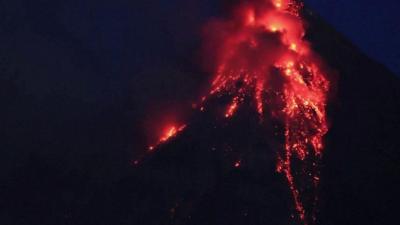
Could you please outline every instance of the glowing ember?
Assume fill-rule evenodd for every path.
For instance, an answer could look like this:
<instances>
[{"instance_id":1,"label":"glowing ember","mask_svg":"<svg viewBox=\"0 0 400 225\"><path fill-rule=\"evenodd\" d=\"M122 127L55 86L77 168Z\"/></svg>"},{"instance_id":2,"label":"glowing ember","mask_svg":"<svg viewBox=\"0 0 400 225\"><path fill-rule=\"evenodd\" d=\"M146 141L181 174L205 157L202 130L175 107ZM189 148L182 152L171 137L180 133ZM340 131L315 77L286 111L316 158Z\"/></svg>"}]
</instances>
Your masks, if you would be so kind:
<instances>
[{"instance_id":1,"label":"glowing ember","mask_svg":"<svg viewBox=\"0 0 400 225\"><path fill-rule=\"evenodd\" d=\"M232 98L226 109L224 116L228 118L234 116L238 109L248 98L252 98L261 119L267 117L272 121L281 125L284 130L284 143L278 152L277 167L277 172L284 174L288 183L294 202L294 208L297 212L299 220L304 224L315 223L316 190L319 182L318 162L323 152L323 138L328 130L326 112L327 96L330 84L321 68L320 60L312 51L308 42L304 40L305 28L303 20L298 14L303 4L293 0L242 0L234 7L230 16L226 18L212 21L205 28L205 53L210 62L214 67L214 76L209 93L201 98L200 110L204 111L204 105L208 99L214 96L228 95ZM299 184L298 179L312 180L314 202L309 203L303 195L304 188ZM159 144L167 141L185 128L172 126L167 131L160 139ZM235 168L239 168L242 162L238 161L233 164ZM300 164L301 171L297 171ZM297 166L293 165L295 161Z\"/></svg>"},{"instance_id":2,"label":"glowing ember","mask_svg":"<svg viewBox=\"0 0 400 225\"><path fill-rule=\"evenodd\" d=\"M140 161L139 163L139 160L134 160L130 163L133 163L131 164L135 166L139 165Z\"/></svg>"},{"instance_id":3,"label":"glowing ember","mask_svg":"<svg viewBox=\"0 0 400 225\"><path fill-rule=\"evenodd\" d=\"M236 161L238 162L235 162L234 166L235 168L239 168L241 165L241 161Z\"/></svg>"}]
</instances>

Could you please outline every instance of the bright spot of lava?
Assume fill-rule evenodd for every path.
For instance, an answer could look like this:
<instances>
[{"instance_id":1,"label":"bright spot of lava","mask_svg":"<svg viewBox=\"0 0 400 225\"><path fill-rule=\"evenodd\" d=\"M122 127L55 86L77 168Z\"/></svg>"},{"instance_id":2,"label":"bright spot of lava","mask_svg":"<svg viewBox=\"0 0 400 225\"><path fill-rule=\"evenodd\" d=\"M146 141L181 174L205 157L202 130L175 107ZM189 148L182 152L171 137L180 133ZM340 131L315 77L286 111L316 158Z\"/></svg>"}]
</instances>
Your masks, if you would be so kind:
<instances>
[{"instance_id":1,"label":"bright spot of lava","mask_svg":"<svg viewBox=\"0 0 400 225\"><path fill-rule=\"evenodd\" d=\"M238 161L234 163L234 167L236 168L240 168L241 164L241 161Z\"/></svg>"}]
</instances>

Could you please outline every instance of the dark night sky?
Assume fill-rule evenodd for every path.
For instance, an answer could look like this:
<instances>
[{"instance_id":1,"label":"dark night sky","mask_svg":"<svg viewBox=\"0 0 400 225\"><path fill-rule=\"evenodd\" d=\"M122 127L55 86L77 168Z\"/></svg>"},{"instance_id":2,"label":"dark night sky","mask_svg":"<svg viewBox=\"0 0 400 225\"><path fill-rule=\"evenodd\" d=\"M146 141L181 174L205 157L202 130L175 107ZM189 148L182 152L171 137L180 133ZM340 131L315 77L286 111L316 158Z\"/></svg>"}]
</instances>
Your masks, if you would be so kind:
<instances>
[{"instance_id":1,"label":"dark night sky","mask_svg":"<svg viewBox=\"0 0 400 225\"><path fill-rule=\"evenodd\" d=\"M397 0L386 0L384 1L374 0L306 0L306 3L310 5L315 11L321 15L339 31L343 33L365 52L371 57L381 62L398 75L400 75L400 15L399 10L400 2Z\"/></svg>"}]
</instances>

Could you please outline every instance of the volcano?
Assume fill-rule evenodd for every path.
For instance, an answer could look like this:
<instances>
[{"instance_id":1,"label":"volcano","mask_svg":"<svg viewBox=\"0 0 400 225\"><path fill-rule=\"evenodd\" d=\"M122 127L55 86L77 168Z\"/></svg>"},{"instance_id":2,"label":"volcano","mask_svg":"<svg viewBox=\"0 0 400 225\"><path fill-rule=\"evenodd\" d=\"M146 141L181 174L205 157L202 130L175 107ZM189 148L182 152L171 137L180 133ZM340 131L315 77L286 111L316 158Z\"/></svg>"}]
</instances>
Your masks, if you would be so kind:
<instances>
[{"instance_id":1,"label":"volcano","mask_svg":"<svg viewBox=\"0 0 400 225\"><path fill-rule=\"evenodd\" d=\"M157 147L150 146L152 153L143 160L133 161L137 171L132 179L137 183L145 183L158 191L157 196L140 200L145 207L131 206L137 209L135 215L147 224L348 224L390 224L394 221L399 180L395 173L399 171L396 134L399 128L400 103L399 80L383 66L370 59L316 15L309 11L304 11L302 16L309 26L305 34L305 39L312 43L312 48L340 76L331 78L335 95L327 109L327 114L331 121L331 129L322 131L321 137L326 133L326 155L320 160L314 160L320 150L316 146L314 159L308 158L305 163L294 161L290 158L282 162L276 150L285 143L285 129L272 121L270 126L260 126L259 114L263 112L264 108L256 97L255 101L249 100L247 94L241 95L242 87L251 86L246 83L252 79L245 75L222 77L218 73L209 96L202 98L203 103L187 124L178 127L172 127L162 138ZM229 62L234 64L233 69L226 73L235 74L236 66L244 62L233 57L232 61L224 61L222 71ZM282 172L281 163L293 163L286 168L283 177L276 174L277 154L278 156L278 172ZM136 187L128 178L125 182L131 184L130 188L146 193L146 186ZM152 216L155 209L164 216L162 222ZM228 89L227 93L214 95L222 89ZM316 162L321 165L321 171L315 171ZM225 117L220 117L221 112L225 113ZM316 181L322 186L315 186Z\"/></svg>"},{"instance_id":2,"label":"volcano","mask_svg":"<svg viewBox=\"0 0 400 225\"><path fill-rule=\"evenodd\" d=\"M286 137L283 115L274 120L267 116L260 116L275 110L260 105L257 93L259 79L252 79L248 86L243 80L234 79L229 82L217 82L206 95L194 104L192 116L183 124L177 124L168 128L156 143L151 143L145 154L132 160L128 176L105 184L95 180L89 184L85 176L74 179L49 167L42 167L35 165L42 159L33 159L33 163L21 169L21 176L3 187L10 193L1 197L1 203L10 202L0 213L1 218L9 224L42 224L107 225L111 224L166 225L284 225L319 224L324 225L363 224L376 225L397 224L398 218L400 181L399 177L400 165L398 132L400 128L400 80L379 63L371 59L312 11L293 9L289 13L299 13L307 26L304 34L305 46L316 53L325 66L333 71L329 79L329 88L316 89L323 97L317 108L322 108L327 119L311 123L325 128L319 133L311 132L323 145L323 149L317 144L306 151L311 156L301 160L290 160L292 170L288 172L288 167L278 167L284 161ZM89 136L93 139L106 138L103 148L110 152L120 145L122 135L130 136L126 129L114 136L108 133ZM259 38L274 43L279 37L279 27L269 27L272 36ZM288 42L283 45L293 52L300 51L302 44ZM285 72L292 64L280 64L276 73ZM74 142L74 147L80 142L69 139L58 145ZM224 90L229 87L227 92L216 92L214 86ZM233 57L231 64L236 66L240 61ZM111 115L110 124L115 122L116 114ZM34 199L30 201L15 201L19 198ZM242 95L241 89L254 95ZM300 142L309 136L300 136ZM282 85L277 85L276 89L281 90ZM41 190L50 190L53 195ZM73 132L80 132L74 127ZM126 123L120 119L119 124ZM290 176L293 176L293 187Z\"/></svg>"}]
</instances>

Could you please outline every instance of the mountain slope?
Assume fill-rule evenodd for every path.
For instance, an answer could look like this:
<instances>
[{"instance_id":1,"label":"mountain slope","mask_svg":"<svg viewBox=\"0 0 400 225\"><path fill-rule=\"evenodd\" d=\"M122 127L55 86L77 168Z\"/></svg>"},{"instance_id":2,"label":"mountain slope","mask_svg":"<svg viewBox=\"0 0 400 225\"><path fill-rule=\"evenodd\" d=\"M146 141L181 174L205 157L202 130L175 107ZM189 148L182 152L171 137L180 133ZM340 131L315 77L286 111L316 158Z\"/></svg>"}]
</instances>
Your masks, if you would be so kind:
<instances>
[{"instance_id":1,"label":"mountain slope","mask_svg":"<svg viewBox=\"0 0 400 225\"><path fill-rule=\"evenodd\" d=\"M86 168L66 173L53 154L49 154L44 158L34 156L4 183L1 199L4 210L0 210L1 220L13 224L72 224L76 225L140 224L146 225L175 224L219 224L245 225L270 224L297 224L292 218L292 200L284 178L275 172L277 140L267 135L271 132L259 124L258 118L252 107L244 107L239 110L237 116L228 120L215 115L227 102L223 99L216 99L211 102L213 110L204 113L198 112L193 115L186 130L145 158L139 165L113 171L118 172L131 174L115 181L106 181L100 176L107 172L98 172L100 177L92 176L91 171L102 171L106 161L113 165L123 161L113 151L132 135L122 117L129 109L117 107L110 113L102 113L93 118L93 108L87 109L87 116L77 115L86 123L70 124L71 115L65 115L66 121L58 125L61 132L53 135L65 136L61 142L39 143L35 148L45 148L49 152L62 149L77 158L78 153L69 153L69 146L78 152L82 150L95 152L100 149L93 157L81 158ZM384 67L370 59L317 16L305 13L310 28L307 37L314 48L337 74L336 97L332 99L329 111L331 127L326 139L327 145L323 159L319 203L317 215L318 223L323 225L362 224L382 225L395 224L399 198L396 191L400 189L399 172L399 154L400 144L398 138L400 107L400 81ZM32 146L28 142L22 144L21 150ZM57 106L58 98L53 103ZM99 121L107 121L100 125Z\"/></svg>"},{"instance_id":2,"label":"mountain slope","mask_svg":"<svg viewBox=\"0 0 400 225\"><path fill-rule=\"evenodd\" d=\"M399 152L398 131L400 127L400 83L397 77L380 64L367 57L358 49L317 16L307 11L305 16L310 25L307 36L314 48L337 74L335 96L332 100L330 107L331 128L326 138L327 147L322 166L320 197L317 219L319 224L391 224L395 221L398 198L396 194L399 187ZM249 112L238 112L238 118L231 121L218 120L213 116L198 116L197 123L190 124L191 128L158 150L154 157L143 163L143 168L139 170L141 175L151 179L152 184L164 190L169 199L165 201L164 219L172 224L285 224L296 223L290 219L291 210L290 195L280 174L274 173L274 148L264 130L260 129L249 109ZM235 160L243 160L241 168L234 168ZM152 204L146 201L144 205Z\"/></svg>"}]
</instances>

